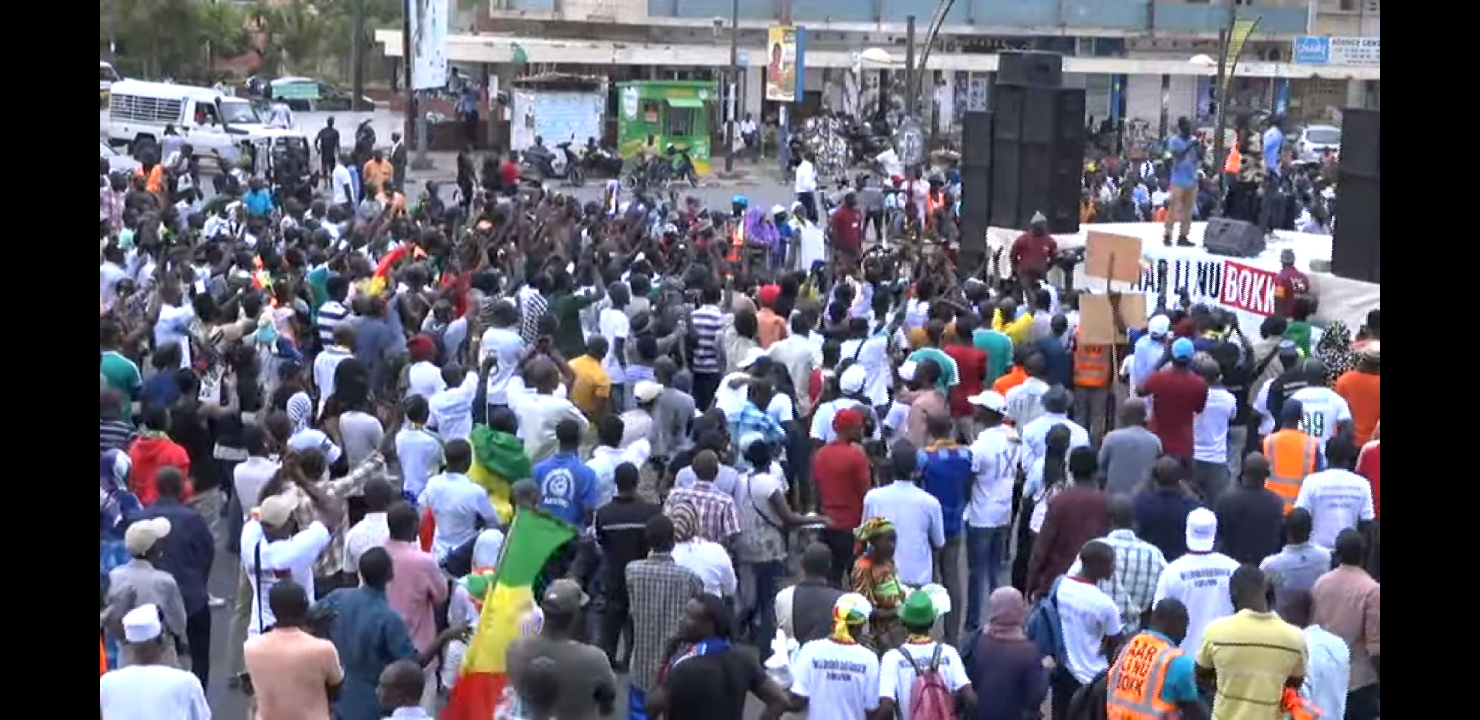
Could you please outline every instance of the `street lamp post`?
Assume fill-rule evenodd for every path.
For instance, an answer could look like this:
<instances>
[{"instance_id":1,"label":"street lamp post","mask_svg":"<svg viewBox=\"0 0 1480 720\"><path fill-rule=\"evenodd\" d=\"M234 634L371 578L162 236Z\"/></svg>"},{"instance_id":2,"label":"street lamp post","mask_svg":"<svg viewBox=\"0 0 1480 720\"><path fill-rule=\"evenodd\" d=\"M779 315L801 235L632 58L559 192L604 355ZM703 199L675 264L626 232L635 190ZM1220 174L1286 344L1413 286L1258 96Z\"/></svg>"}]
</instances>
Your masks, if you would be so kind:
<instances>
[{"instance_id":1,"label":"street lamp post","mask_svg":"<svg viewBox=\"0 0 1480 720\"><path fill-rule=\"evenodd\" d=\"M738 115L739 63L738 36L739 0L732 0L730 22L730 50L726 111L725 152L725 173L733 173L734 163L735 132Z\"/></svg>"}]
</instances>

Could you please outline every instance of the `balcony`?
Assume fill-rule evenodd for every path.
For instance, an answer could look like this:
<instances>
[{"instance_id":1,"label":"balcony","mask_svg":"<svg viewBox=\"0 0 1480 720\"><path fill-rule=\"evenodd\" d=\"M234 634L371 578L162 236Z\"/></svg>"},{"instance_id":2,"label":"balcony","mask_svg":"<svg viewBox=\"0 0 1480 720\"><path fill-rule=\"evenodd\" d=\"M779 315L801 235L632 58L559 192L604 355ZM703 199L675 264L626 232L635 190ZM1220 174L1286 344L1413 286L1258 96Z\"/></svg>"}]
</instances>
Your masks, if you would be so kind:
<instances>
[{"instance_id":1,"label":"balcony","mask_svg":"<svg viewBox=\"0 0 1480 720\"><path fill-rule=\"evenodd\" d=\"M971 27L987 30L1029 33L1064 33L1121 35L1162 34L1213 34L1227 25L1228 6L1154 2L1150 0L958 0L947 17L946 27L957 29ZM793 22L847 31L846 25L903 25L907 16L914 15L920 23L928 23L938 0L856 0L826 3L791 0ZM649 18L702 21L730 17L731 0L645 0ZM1260 17L1258 35L1292 36L1307 33L1307 8L1241 6L1234 8L1237 18ZM754 23L778 20L783 0L739 0L740 20ZM504 0L511 5L548 3L553 0Z\"/></svg>"}]
</instances>

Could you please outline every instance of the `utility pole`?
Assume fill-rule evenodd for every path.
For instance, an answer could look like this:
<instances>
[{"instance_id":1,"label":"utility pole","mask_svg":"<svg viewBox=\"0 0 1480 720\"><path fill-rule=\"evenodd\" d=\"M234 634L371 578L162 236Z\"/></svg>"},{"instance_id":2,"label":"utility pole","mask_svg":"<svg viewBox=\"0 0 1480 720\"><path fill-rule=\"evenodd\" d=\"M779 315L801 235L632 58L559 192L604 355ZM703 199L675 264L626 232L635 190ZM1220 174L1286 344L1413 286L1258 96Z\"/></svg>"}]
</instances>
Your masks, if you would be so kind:
<instances>
[{"instance_id":1,"label":"utility pole","mask_svg":"<svg viewBox=\"0 0 1480 720\"><path fill-rule=\"evenodd\" d=\"M732 0L730 23L730 52L727 91L725 143L725 173L732 173L734 169L734 155L736 124L738 116L738 91L740 82L738 40L739 0Z\"/></svg>"},{"instance_id":2,"label":"utility pole","mask_svg":"<svg viewBox=\"0 0 1480 720\"><path fill-rule=\"evenodd\" d=\"M905 66L906 70L905 87L906 96L905 101L905 115L909 117L915 117L918 106L918 90L916 82L919 73L916 67L916 19L913 14L906 17L906 51Z\"/></svg>"},{"instance_id":3,"label":"utility pole","mask_svg":"<svg viewBox=\"0 0 1480 720\"><path fill-rule=\"evenodd\" d=\"M356 112L366 110L363 106L364 84L364 54L363 41L365 20L364 15L364 0L352 0L351 4L352 8L351 29L352 34L351 53L352 93L351 109Z\"/></svg>"},{"instance_id":4,"label":"utility pole","mask_svg":"<svg viewBox=\"0 0 1480 720\"><path fill-rule=\"evenodd\" d=\"M418 154L410 166L417 169L424 169L428 163L425 133L418 133L418 128L424 124L419 122L420 114L413 75L415 60L413 56L414 46L412 37L413 25L413 14L417 9L417 0L403 0L402 54L403 58L403 91L405 107L402 135L403 142L414 142ZM418 17L416 23L424 23L426 18ZM356 0L358 4L365 0Z\"/></svg>"}]
</instances>

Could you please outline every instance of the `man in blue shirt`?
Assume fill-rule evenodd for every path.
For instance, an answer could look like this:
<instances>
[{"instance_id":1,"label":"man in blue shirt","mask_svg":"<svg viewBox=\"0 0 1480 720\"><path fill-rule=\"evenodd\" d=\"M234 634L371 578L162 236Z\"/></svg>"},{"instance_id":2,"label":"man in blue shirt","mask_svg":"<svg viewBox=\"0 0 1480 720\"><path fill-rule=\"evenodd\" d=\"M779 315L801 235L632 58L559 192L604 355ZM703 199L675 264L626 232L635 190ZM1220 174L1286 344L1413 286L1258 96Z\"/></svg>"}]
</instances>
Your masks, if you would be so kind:
<instances>
[{"instance_id":1,"label":"man in blue shirt","mask_svg":"<svg viewBox=\"0 0 1480 720\"><path fill-rule=\"evenodd\" d=\"M1193 656L1176 649L1186 635L1189 621L1187 607L1177 599L1169 598L1157 603L1150 613L1148 628L1141 633L1151 638L1132 638L1128 646L1132 650L1121 655L1109 670L1107 681L1109 707L1113 710L1146 710L1160 704L1173 706L1185 718L1204 718L1209 716L1209 709L1201 700L1195 680L1196 665ZM1156 704L1148 698L1138 698L1129 688L1135 687L1133 682L1121 683L1122 679L1133 680L1136 674L1150 680L1160 673L1161 681ZM1162 643L1170 644L1170 651L1165 657L1165 667L1150 667L1142 672L1136 672L1136 665L1147 667L1144 663L1154 664L1156 656L1146 657L1147 648L1153 652ZM1141 687L1154 687L1153 682Z\"/></svg>"},{"instance_id":2,"label":"man in blue shirt","mask_svg":"<svg viewBox=\"0 0 1480 720\"><path fill-rule=\"evenodd\" d=\"M533 467L533 478L541 488L540 508L579 528L591 526L598 500L596 472L581 462L579 455L581 428L574 419L565 419L556 424L555 433L559 448L558 452Z\"/></svg>"},{"instance_id":3,"label":"man in blue shirt","mask_svg":"<svg viewBox=\"0 0 1480 720\"><path fill-rule=\"evenodd\" d=\"M942 582L951 598L952 611L945 615L943 629L946 642L954 645L959 635L961 613L955 609L965 606L959 558L963 537L963 516L968 499L967 494L975 479L971 450L954 441L955 426L948 414L927 415L926 428L932 443L918 453L922 488L937 499L941 505L945 543L940 552Z\"/></svg>"},{"instance_id":4,"label":"man in blue shirt","mask_svg":"<svg viewBox=\"0 0 1480 720\"><path fill-rule=\"evenodd\" d=\"M1177 119L1177 134L1168 140L1168 148L1172 158L1169 199L1164 225L1164 245L1171 246L1174 226L1180 221L1181 226L1176 245L1192 246L1188 236L1190 231L1193 203L1195 199L1198 182L1198 169L1200 142L1193 137L1193 129L1189 119L1184 116Z\"/></svg>"},{"instance_id":5,"label":"man in blue shirt","mask_svg":"<svg viewBox=\"0 0 1480 720\"><path fill-rule=\"evenodd\" d=\"M1282 160L1284 153L1285 134L1283 130L1284 117L1279 115L1270 116L1269 125L1262 137L1262 153L1265 170L1265 188L1258 217L1260 227L1267 232L1274 226L1274 221L1283 215L1284 195L1280 190L1280 180L1283 173Z\"/></svg>"}]
</instances>

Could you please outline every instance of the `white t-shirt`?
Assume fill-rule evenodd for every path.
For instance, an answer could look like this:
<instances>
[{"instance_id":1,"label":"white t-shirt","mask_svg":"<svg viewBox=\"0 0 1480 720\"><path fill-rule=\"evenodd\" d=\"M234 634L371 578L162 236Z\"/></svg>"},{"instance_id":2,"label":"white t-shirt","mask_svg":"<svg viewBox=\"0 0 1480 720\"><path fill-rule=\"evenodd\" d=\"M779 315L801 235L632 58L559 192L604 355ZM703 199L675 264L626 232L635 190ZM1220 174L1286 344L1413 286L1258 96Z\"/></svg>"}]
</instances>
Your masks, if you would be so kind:
<instances>
[{"instance_id":1,"label":"white t-shirt","mask_svg":"<svg viewBox=\"0 0 1480 720\"><path fill-rule=\"evenodd\" d=\"M353 201L353 176L347 167L342 164L336 164L331 172L332 191L334 204L342 205Z\"/></svg>"},{"instance_id":2,"label":"white t-shirt","mask_svg":"<svg viewBox=\"0 0 1480 720\"><path fill-rule=\"evenodd\" d=\"M815 167L813 163L804 159L797 167L795 171L794 182L794 191L798 193L816 192L817 188L817 179Z\"/></svg>"},{"instance_id":3,"label":"white t-shirt","mask_svg":"<svg viewBox=\"0 0 1480 720\"><path fill-rule=\"evenodd\" d=\"M1208 391L1204 410L1194 417L1194 447L1193 458L1197 461L1225 464L1227 460L1227 444L1229 424L1236 410L1236 400L1230 392L1221 387L1212 387Z\"/></svg>"},{"instance_id":4,"label":"white t-shirt","mask_svg":"<svg viewBox=\"0 0 1480 720\"><path fill-rule=\"evenodd\" d=\"M1308 387L1299 390L1289 396L1288 400L1299 402L1302 408L1302 417L1299 428L1319 441L1323 457L1326 442L1335 435L1337 423L1350 422L1353 418L1348 402L1334 391L1325 387Z\"/></svg>"},{"instance_id":5,"label":"white t-shirt","mask_svg":"<svg viewBox=\"0 0 1480 720\"><path fill-rule=\"evenodd\" d=\"M1158 602L1167 597L1178 599L1187 607L1189 619L1188 630L1181 647L1185 652L1197 652L1201 645L1204 632L1208 624L1217 619L1234 613L1229 587L1230 576L1239 566L1238 562L1221 553L1189 553L1167 564L1159 578L1153 602Z\"/></svg>"},{"instance_id":6,"label":"white t-shirt","mask_svg":"<svg viewBox=\"0 0 1480 720\"><path fill-rule=\"evenodd\" d=\"M1046 382L1037 378L1029 378L1022 383L1008 391L1005 397L1007 404L1007 417L1017 427L1026 428L1028 424L1045 413L1041 398L1051 388Z\"/></svg>"},{"instance_id":7,"label":"white t-shirt","mask_svg":"<svg viewBox=\"0 0 1480 720\"><path fill-rule=\"evenodd\" d=\"M181 368L189 367L191 362L191 349L189 327L195 316L193 306L187 302L180 305L161 304L158 318L153 330L156 349L171 344L177 344L181 349Z\"/></svg>"},{"instance_id":8,"label":"white t-shirt","mask_svg":"<svg viewBox=\"0 0 1480 720\"><path fill-rule=\"evenodd\" d=\"M844 645L825 638L804 643L791 663L792 681L791 692L808 700L807 717L811 720L857 720L878 707L880 678L880 664L878 656L864 646L858 644Z\"/></svg>"},{"instance_id":9,"label":"white t-shirt","mask_svg":"<svg viewBox=\"0 0 1480 720\"><path fill-rule=\"evenodd\" d=\"M608 307L601 310L598 317L598 328L600 333L606 340L609 346L601 364L603 369L609 376L613 384L621 384L626 382L624 367L619 363L616 350L617 340L627 340L630 330L630 320L623 310Z\"/></svg>"},{"instance_id":10,"label":"white t-shirt","mask_svg":"<svg viewBox=\"0 0 1480 720\"><path fill-rule=\"evenodd\" d=\"M949 644L932 642L923 644L908 643L898 648L887 651L881 658L879 680L879 699L890 698L895 700L898 720L910 720L910 709L911 693L916 676L915 670L903 653L908 652L910 656L922 670L928 670L938 644L942 648L937 670L946 687L953 695L970 683L958 651Z\"/></svg>"},{"instance_id":11,"label":"white t-shirt","mask_svg":"<svg viewBox=\"0 0 1480 720\"><path fill-rule=\"evenodd\" d=\"M251 519L243 528L241 540L241 558L253 592L251 617L248 629L248 637L255 636L275 624L275 618L266 602L271 589L283 579L290 578L305 589L311 605L314 601L313 565L331 540L331 534L323 523L316 521L290 538L270 541L265 540L260 522ZM256 558L260 555L262 569L256 570Z\"/></svg>"},{"instance_id":12,"label":"white t-shirt","mask_svg":"<svg viewBox=\"0 0 1480 720\"><path fill-rule=\"evenodd\" d=\"M1344 469L1331 469L1309 475L1302 481L1294 506L1306 509L1311 514L1312 526L1311 542L1322 547L1333 547L1337 536L1344 529L1356 526L1358 522L1374 520L1375 512L1371 484L1366 478Z\"/></svg>"},{"instance_id":13,"label":"white t-shirt","mask_svg":"<svg viewBox=\"0 0 1480 720\"><path fill-rule=\"evenodd\" d=\"M490 374L488 381L487 400L489 405L508 405L508 387L518 368L526 344L519 333L509 328L490 328L484 332L480 340L479 363L492 354L497 358L496 372Z\"/></svg>"},{"instance_id":14,"label":"white t-shirt","mask_svg":"<svg viewBox=\"0 0 1480 720\"><path fill-rule=\"evenodd\" d=\"M1108 661L1103 652L1103 639L1122 633L1120 611L1114 600L1092 583L1066 577L1058 583L1056 598L1062 628L1067 668L1080 684L1090 683L1097 674L1108 667Z\"/></svg>"},{"instance_id":15,"label":"white t-shirt","mask_svg":"<svg viewBox=\"0 0 1480 720\"><path fill-rule=\"evenodd\" d=\"M200 682L193 673L165 665L135 665L107 672L100 679L100 703L102 720L159 720L167 717L173 720L210 720L211 712Z\"/></svg>"},{"instance_id":16,"label":"white t-shirt","mask_svg":"<svg viewBox=\"0 0 1480 720\"><path fill-rule=\"evenodd\" d=\"M965 517L967 526L980 528L1003 527L1011 522L1011 508L1018 458L1021 446L1016 433L1010 426L1000 425L982 430L971 446L975 479L973 483Z\"/></svg>"},{"instance_id":17,"label":"white t-shirt","mask_svg":"<svg viewBox=\"0 0 1480 720\"><path fill-rule=\"evenodd\" d=\"M836 437L832 424L837 412L862 405L858 401L851 398L839 398L828 402L819 403L814 410L809 434L811 438L825 442L832 442Z\"/></svg>"}]
</instances>

